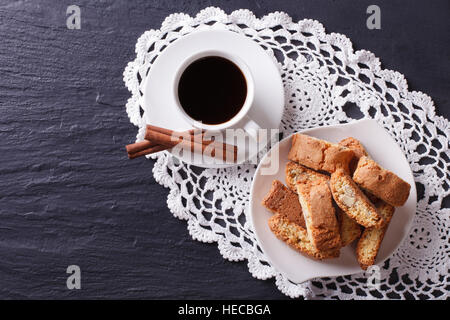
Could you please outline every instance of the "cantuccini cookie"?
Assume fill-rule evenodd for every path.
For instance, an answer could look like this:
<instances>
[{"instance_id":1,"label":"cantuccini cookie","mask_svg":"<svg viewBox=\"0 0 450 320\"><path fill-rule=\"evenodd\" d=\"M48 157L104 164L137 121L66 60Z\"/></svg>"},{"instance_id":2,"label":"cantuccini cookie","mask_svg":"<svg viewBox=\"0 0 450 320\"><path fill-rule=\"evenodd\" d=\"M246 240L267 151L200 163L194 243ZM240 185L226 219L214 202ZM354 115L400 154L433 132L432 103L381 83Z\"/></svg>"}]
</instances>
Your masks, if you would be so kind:
<instances>
[{"instance_id":1,"label":"cantuccini cookie","mask_svg":"<svg viewBox=\"0 0 450 320\"><path fill-rule=\"evenodd\" d=\"M332 201L332 196L327 182L322 180L317 180L312 182L300 183L297 184L297 191L306 225L306 227L311 243L320 251L332 249L341 246L341 242L339 229Z\"/></svg>"},{"instance_id":2,"label":"cantuccini cookie","mask_svg":"<svg viewBox=\"0 0 450 320\"><path fill-rule=\"evenodd\" d=\"M268 220L269 227L277 238L285 242L294 249L315 259L320 260L339 257L340 252L339 248L323 251L317 250L315 246L310 241L306 229L296 224L291 222L286 218L279 214L275 214Z\"/></svg>"},{"instance_id":3,"label":"cantuccini cookie","mask_svg":"<svg viewBox=\"0 0 450 320\"><path fill-rule=\"evenodd\" d=\"M383 221L376 208L363 193L349 175L342 170L338 170L331 175L330 186L334 200L337 204L345 213L359 224L365 227L381 227L384 222Z\"/></svg>"},{"instance_id":4,"label":"cantuccini cookie","mask_svg":"<svg viewBox=\"0 0 450 320\"><path fill-rule=\"evenodd\" d=\"M278 180L274 180L270 190L264 198L261 204L272 212L280 214L286 218L290 221L299 225L306 228L301 206L299 202L297 194L290 189L285 186Z\"/></svg>"},{"instance_id":5,"label":"cantuccini cookie","mask_svg":"<svg viewBox=\"0 0 450 320\"><path fill-rule=\"evenodd\" d=\"M361 142L355 138L351 137L349 137L340 141L338 144L342 146L346 147L350 149L354 152L355 157L358 159L362 157L363 156L368 156L367 152Z\"/></svg>"},{"instance_id":6,"label":"cantuccini cookie","mask_svg":"<svg viewBox=\"0 0 450 320\"><path fill-rule=\"evenodd\" d=\"M328 182L329 180L329 176L319 173L311 169L307 168L292 161L289 161L286 166L285 172L286 178L286 182L288 186L292 191L297 192L297 186L296 188L297 183L304 183L318 180L322 180Z\"/></svg>"},{"instance_id":7,"label":"cantuccini cookie","mask_svg":"<svg viewBox=\"0 0 450 320\"><path fill-rule=\"evenodd\" d=\"M359 161L356 169L353 175L353 180L360 186L382 200L393 206L402 206L408 199L411 186L410 184L403 180L393 173L383 168L374 161L368 157L364 156Z\"/></svg>"},{"instance_id":8,"label":"cantuccini cookie","mask_svg":"<svg viewBox=\"0 0 450 320\"><path fill-rule=\"evenodd\" d=\"M353 173L357 166L357 164L360 158L364 156L368 156L368 154L364 147L360 141L352 137L348 137L340 141L338 144L342 146L346 147L350 149L354 152L354 156L349 165L350 171L352 173Z\"/></svg>"},{"instance_id":9,"label":"cantuccini cookie","mask_svg":"<svg viewBox=\"0 0 450 320\"><path fill-rule=\"evenodd\" d=\"M361 226L351 218L339 208L336 210L339 227L341 239L341 246L344 247L348 245L360 237L361 233Z\"/></svg>"},{"instance_id":10,"label":"cantuccini cookie","mask_svg":"<svg viewBox=\"0 0 450 320\"><path fill-rule=\"evenodd\" d=\"M363 232L358 242L356 252L358 261L362 269L365 270L370 266L374 264L377 255L382 241L386 232L389 223L394 213L395 209L394 207L381 201L381 205L377 206L379 212L382 216L385 222L383 226L379 228L366 228Z\"/></svg>"},{"instance_id":11,"label":"cantuccini cookie","mask_svg":"<svg viewBox=\"0 0 450 320\"><path fill-rule=\"evenodd\" d=\"M349 164L354 155L353 151L351 149L303 134L297 133L292 136L292 145L288 155L288 159L299 163L307 167L317 170L325 171L331 173L333 173L336 169L340 168L348 172L349 168Z\"/></svg>"}]
</instances>

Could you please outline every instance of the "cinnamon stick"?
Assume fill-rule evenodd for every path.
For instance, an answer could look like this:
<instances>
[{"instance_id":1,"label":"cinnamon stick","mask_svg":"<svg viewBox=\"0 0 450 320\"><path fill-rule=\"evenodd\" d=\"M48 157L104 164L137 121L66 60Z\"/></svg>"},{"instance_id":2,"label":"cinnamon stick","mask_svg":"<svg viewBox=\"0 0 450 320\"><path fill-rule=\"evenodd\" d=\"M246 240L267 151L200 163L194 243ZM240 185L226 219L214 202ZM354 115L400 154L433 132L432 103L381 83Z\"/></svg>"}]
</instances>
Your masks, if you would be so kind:
<instances>
[{"instance_id":1,"label":"cinnamon stick","mask_svg":"<svg viewBox=\"0 0 450 320\"><path fill-rule=\"evenodd\" d=\"M127 145L126 148L129 158L132 159L145 155L157 152L178 146L186 150L203 154L208 151L208 155L214 158L220 158L225 161L231 161L235 162L237 159L237 147L229 144L213 141L215 140L204 140L204 131L198 129L194 129L183 132L179 132L151 125L147 125L146 129L145 140L137 143Z\"/></svg>"},{"instance_id":2,"label":"cinnamon stick","mask_svg":"<svg viewBox=\"0 0 450 320\"><path fill-rule=\"evenodd\" d=\"M153 146L148 148L134 153L128 153L128 155L129 159L133 159L138 157L143 156L161 151L166 150L167 148L166 146L160 145L155 145Z\"/></svg>"},{"instance_id":3,"label":"cinnamon stick","mask_svg":"<svg viewBox=\"0 0 450 320\"><path fill-rule=\"evenodd\" d=\"M153 131L161 133L167 135L175 135L179 137L183 137L185 139L190 139L193 135L202 134L204 130L198 129L192 129L185 132L179 132L164 128L152 125L147 125L146 128L146 132L151 131Z\"/></svg>"},{"instance_id":4,"label":"cinnamon stick","mask_svg":"<svg viewBox=\"0 0 450 320\"><path fill-rule=\"evenodd\" d=\"M144 140L139 142L127 145L126 148L127 151L129 155L135 153L140 152L147 149L151 148L157 145L154 142L146 140Z\"/></svg>"},{"instance_id":5,"label":"cinnamon stick","mask_svg":"<svg viewBox=\"0 0 450 320\"><path fill-rule=\"evenodd\" d=\"M214 141L208 141L202 140L202 143L195 141L192 137L182 133L172 131L167 129L155 131L153 126L147 126L145 139L169 147L179 146L184 149L193 152L205 154L205 150L209 152L208 155L214 158L220 158L224 161L231 161L235 162L237 159L237 147L223 143Z\"/></svg>"},{"instance_id":6,"label":"cinnamon stick","mask_svg":"<svg viewBox=\"0 0 450 320\"><path fill-rule=\"evenodd\" d=\"M131 144L126 145L126 148L128 155L144 151L158 145L158 144L148 140L145 140ZM186 133L191 134L194 140L199 140L203 141L203 134L202 132L198 133L195 133L195 130L188 130L190 131L186 131ZM167 147L163 149L156 151L155 152L161 151L169 148ZM202 136L199 139L198 135Z\"/></svg>"}]
</instances>

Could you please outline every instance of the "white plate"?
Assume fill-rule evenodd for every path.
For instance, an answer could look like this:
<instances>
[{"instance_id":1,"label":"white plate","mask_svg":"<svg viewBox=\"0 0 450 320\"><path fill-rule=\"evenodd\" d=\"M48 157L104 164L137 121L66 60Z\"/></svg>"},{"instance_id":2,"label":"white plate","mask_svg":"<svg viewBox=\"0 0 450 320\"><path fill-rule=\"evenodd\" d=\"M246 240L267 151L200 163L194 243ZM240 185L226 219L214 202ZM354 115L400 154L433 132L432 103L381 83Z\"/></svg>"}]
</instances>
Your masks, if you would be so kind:
<instances>
[{"instance_id":1,"label":"white plate","mask_svg":"<svg viewBox=\"0 0 450 320\"><path fill-rule=\"evenodd\" d=\"M286 275L289 280L298 283L317 277L330 277L358 273L362 271L357 261L355 251L355 243L342 249L339 258L320 261L313 260L299 253L277 238L270 230L268 226L268 220L272 214L260 204L269 189L273 180L277 179L285 183L285 166L288 161L287 156L291 146L291 135L278 143L264 156L256 171L251 189L250 213L257 239L262 249L272 264L277 270ZM392 171L411 185L410 195L405 205L397 208L391 221L381 246L375 264L380 264L394 252L405 238L410 230L416 209L416 190L413 175L406 159L400 148L387 132L373 120L364 119L350 124L322 127L301 131L306 134L336 143L347 137L353 137L361 141L371 157L383 167ZM276 155L279 150L279 168L277 173L273 175L261 175L261 164L267 162L272 155Z\"/></svg>"},{"instance_id":2,"label":"white plate","mask_svg":"<svg viewBox=\"0 0 450 320\"><path fill-rule=\"evenodd\" d=\"M279 71L273 59L255 42L249 38L231 31L220 29L207 29L187 35L175 41L162 51L153 64L143 86L143 98L141 102L146 112L146 123L181 131L191 129L191 125L177 112L173 86L175 79L176 72L185 59L199 52L210 50L218 50L240 57L248 66L254 79L255 93L253 105L248 114L250 118L259 124L262 128L275 129L279 127L284 108L284 91ZM258 151L265 147L267 143L259 143L257 148L251 146L247 148L238 146L237 164L241 163L254 157ZM226 167L236 164L210 164L199 162L187 155L180 158L185 162L203 167ZM243 123L239 123L232 128L241 128ZM254 140L248 139L253 144L257 144ZM227 143L234 143L228 139ZM246 149L253 152L246 152Z\"/></svg>"}]
</instances>

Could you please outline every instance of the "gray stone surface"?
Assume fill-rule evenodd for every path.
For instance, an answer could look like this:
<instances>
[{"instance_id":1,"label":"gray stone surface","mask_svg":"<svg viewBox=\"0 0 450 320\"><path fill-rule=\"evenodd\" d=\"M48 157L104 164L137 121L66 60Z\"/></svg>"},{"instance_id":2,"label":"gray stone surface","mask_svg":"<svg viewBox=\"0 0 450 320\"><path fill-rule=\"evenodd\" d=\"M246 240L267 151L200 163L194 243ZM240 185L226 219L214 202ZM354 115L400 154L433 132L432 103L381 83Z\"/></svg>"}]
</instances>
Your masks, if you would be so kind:
<instances>
[{"instance_id":1,"label":"gray stone surface","mask_svg":"<svg viewBox=\"0 0 450 320\"><path fill-rule=\"evenodd\" d=\"M252 278L245 263L230 263L221 257L215 244L204 244L190 240L185 222L174 219L165 205L168 191L154 181L151 173L153 162L142 159L128 161L123 147L134 140L136 130L127 117L124 106L129 95L122 81L122 73L128 61L133 60L136 40L146 29L157 28L168 14L181 11L193 14L210 5L220 6L227 12L240 8L252 9L258 17L276 10L288 12L294 19L311 18L321 21L329 32L342 32L352 40L355 48L370 50L380 57L385 67L405 74L412 89L426 92L434 99L439 113L449 117L450 63L448 1L389 1L376 1L382 10L382 30L370 31L365 26L367 1L203 1L165 1L133 1L38 0L34 1L0 1L0 298L180 298L203 299L235 298L274 299L285 297L276 289L273 280L261 281ZM80 265L82 274L82 289L69 291L66 287L66 267L72 264ZM78 4L82 10L81 30L67 30L65 22L67 5Z\"/></svg>"}]
</instances>

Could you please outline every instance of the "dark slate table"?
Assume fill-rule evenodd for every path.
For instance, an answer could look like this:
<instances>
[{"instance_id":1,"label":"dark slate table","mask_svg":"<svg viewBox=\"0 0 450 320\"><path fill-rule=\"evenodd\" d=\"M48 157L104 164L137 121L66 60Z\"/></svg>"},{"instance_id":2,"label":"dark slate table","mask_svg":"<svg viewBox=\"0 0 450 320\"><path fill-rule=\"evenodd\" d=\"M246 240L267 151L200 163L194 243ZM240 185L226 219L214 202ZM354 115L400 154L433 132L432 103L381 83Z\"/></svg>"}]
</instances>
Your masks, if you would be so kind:
<instances>
[{"instance_id":1,"label":"dark slate table","mask_svg":"<svg viewBox=\"0 0 450 320\"><path fill-rule=\"evenodd\" d=\"M406 76L411 89L428 93L435 101L438 113L449 117L450 68L449 19L450 5L449 1L375 1L381 8L382 30L366 29L366 9L372 1L316 1L312 0L266 1L166 1L133 1L37 0L33 1L1 1L0 6L0 249L0 298L233 298L274 299L285 298L276 288L273 280L261 281L252 278L245 263L230 263L221 257L215 244L206 244L193 241L186 230L186 223L173 218L165 204L168 191L154 181L151 173L153 162L143 159L128 161L123 147L134 139L137 129L129 122L124 107L129 95L122 81L122 73L127 62L135 58L134 48L137 39L146 29L157 28L168 14L179 11L193 14L210 5L220 6L227 12L240 8L249 8L259 17L273 11L286 11L296 20L313 17L323 23L328 32L342 32L352 40L355 48L370 50L380 57L385 68L397 70ZM81 7L81 30L68 30L66 26L66 7L74 3ZM66 267L74 264L81 267L81 290L67 290L66 285Z\"/></svg>"}]
</instances>

